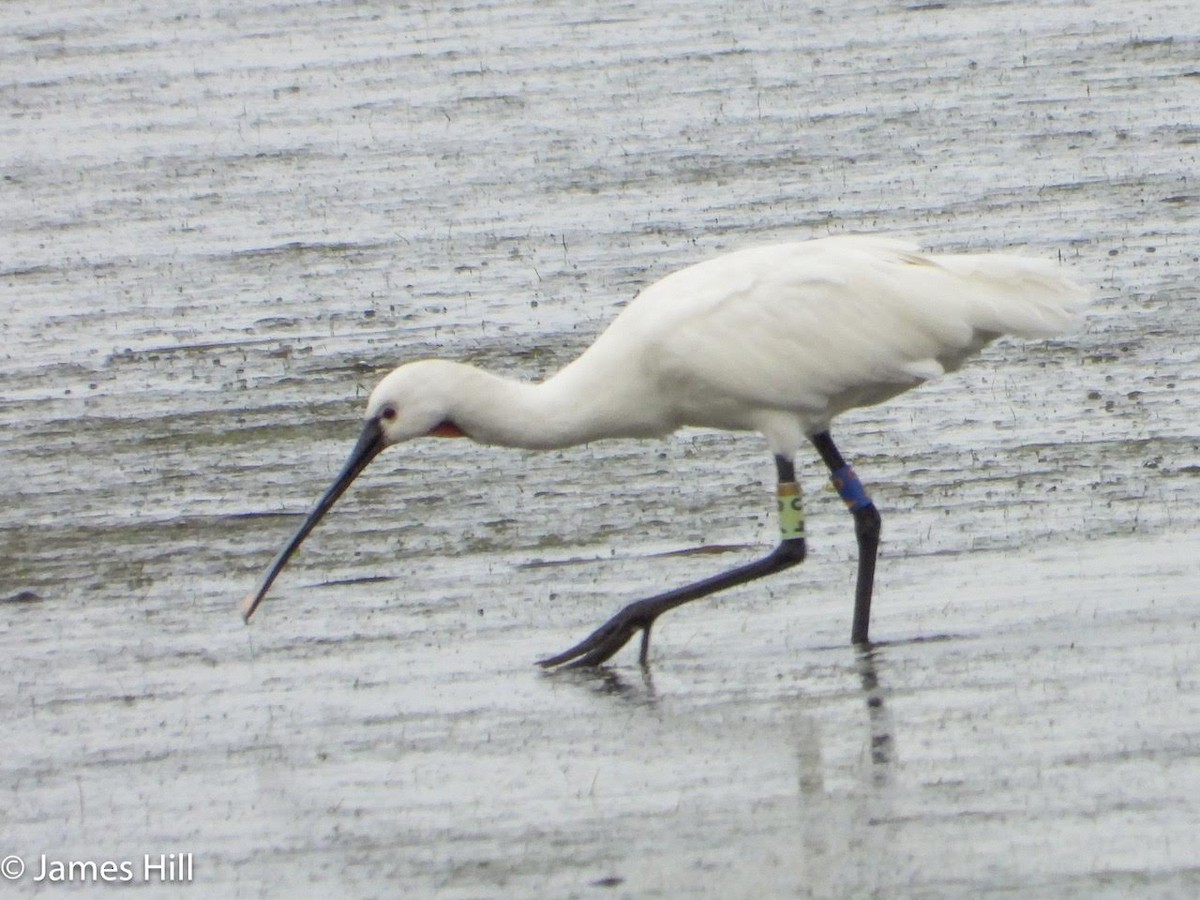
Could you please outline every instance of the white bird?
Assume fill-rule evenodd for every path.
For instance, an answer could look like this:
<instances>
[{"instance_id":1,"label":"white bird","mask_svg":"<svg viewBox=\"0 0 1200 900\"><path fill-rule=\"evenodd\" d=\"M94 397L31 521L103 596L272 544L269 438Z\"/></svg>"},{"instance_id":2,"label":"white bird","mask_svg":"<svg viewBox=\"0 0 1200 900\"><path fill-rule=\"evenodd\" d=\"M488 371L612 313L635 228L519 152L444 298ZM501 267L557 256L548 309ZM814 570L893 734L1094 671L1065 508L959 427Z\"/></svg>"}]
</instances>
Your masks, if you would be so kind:
<instances>
[{"instance_id":1,"label":"white bird","mask_svg":"<svg viewBox=\"0 0 1200 900\"><path fill-rule=\"evenodd\" d=\"M386 447L423 436L467 437L481 444L540 449L560 448L605 438L661 438L685 426L761 432L777 464L780 544L766 557L675 590L629 604L583 641L541 665L595 665L606 661L641 629L641 661L645 665L651 625L661 613L694 599L793 566L805 558L803 513L793 460L806 440L814 445L854 518L860 555L851 642L866 645L880 525L879 513L829 435L831 419L848 409L878 403L957 367L992 340L1006 333L1033 339L1058 334L1074 324L1087 292L1048 262L1007 255L930 255L908 242L876 236L845 236L751 248L723 255L670 274L641 292L581 356L542 383L522 383L451 361L425 360L401 366L383 378L369 397L362 433L343 470L241 604L247 622L291 554L366 465Z\"/></svg>"}]
</instances>

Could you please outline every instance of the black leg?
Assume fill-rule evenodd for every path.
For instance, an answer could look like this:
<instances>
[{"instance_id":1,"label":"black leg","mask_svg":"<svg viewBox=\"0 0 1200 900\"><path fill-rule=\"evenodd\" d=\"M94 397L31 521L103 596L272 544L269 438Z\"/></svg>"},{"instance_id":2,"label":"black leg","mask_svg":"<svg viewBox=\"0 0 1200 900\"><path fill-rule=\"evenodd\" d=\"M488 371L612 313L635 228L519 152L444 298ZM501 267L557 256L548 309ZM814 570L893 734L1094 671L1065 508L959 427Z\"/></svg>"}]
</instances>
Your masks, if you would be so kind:
<instances>
[{"instance_id":1,"label":"black leg","mask_svg":"<svg viewBox=\"0 0 1200 900\"><path fill-rule=\"evenodd\" d=\"M881 517L853 470L846 462L834 444L829 432L825 431L812 437L812 441L830 471L833 483L854 517L859 555L854 616L851 639L853 644L860 645L869 643L868 635L874 576L881 528Z\"/></svg>"},{"instance_id":2,"label":"black leg","mask_svg":"<svg viewBox=\"0 0 1200 900\"><path fill-rule=\"evenodd\" d=\"M643 632L639 660L646 665L651 627L657 617L667 611L695 599L786 569L803 561L806 552L801 501L792 460L777 456L775 460L779 479L777 491L780 515L781 542L769 555L761 559L680 588L629 604L585 639L565 652L538 662L545 668L568 664L572 667L600 665L621 649L639 629Z\"/></svg>"}]
</instances>

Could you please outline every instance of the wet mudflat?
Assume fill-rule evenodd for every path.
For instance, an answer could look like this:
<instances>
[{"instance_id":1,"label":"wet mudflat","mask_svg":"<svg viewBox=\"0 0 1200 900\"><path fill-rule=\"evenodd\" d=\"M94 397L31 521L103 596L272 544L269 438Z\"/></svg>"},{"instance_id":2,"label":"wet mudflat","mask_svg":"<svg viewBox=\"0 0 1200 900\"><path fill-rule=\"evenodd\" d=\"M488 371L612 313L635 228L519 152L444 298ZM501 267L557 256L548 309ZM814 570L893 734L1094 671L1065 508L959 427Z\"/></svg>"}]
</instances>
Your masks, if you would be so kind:
<instances>
[{"instance_id":1,"label":"wet mudflat","mask_svg":"<svg viewBox=\"0 0 1200 900\"><path fill-rule=\"evenodd\" d=\"M66 885L35 880L41 859L134 861L191 852L195 888L214 896L910 897L1190 897L1200 888L1200 637L1196 633L1200 523L1200 186L1200 42L1189 2L1104 3L845 4L800 10L774 4L460 4L449 10L346 4L7 4L0 8L0 234L0 642L4 736L0 854L25 861L13 895L56 896ZM674 612L658 625L648 672L628 649L601 672L545 675L531 663L574 642L625 602L749 558L774 541L770 461L757 437L689 431L662 443L611 442L541 455L432 439L386 453L313 535L248 629L235 605L349 452L365 391L386 368L433 354L537 379L577 354L641 285L673 269L745 243L864 230L908 235L938 249L1006 249L1060 259L1098 292L1085 329L1055 342L1000 342L957 375L841 421L835 432L883 510L885 532L870 653L847 646L854 567L852 526L814 458L803 468L813 549L802 569ZM83 878L75 894L120 889Z\"/></svg>"}]
</instances>

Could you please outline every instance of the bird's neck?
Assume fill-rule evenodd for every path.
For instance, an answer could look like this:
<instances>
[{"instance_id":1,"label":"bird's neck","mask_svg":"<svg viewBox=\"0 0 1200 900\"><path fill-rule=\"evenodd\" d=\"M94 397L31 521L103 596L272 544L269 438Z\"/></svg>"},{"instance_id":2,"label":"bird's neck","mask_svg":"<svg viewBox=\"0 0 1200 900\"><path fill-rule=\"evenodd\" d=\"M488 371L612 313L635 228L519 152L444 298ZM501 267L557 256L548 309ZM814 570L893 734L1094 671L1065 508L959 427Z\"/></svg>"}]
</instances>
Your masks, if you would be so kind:
<instances>
[{"instance_id":1,"label":"bird's neck","mask_svg":"<svg viewBox=\"0 0 1200 900\"><path fill-rule=\"evenodd\" d=\"M596 383L570 365L543 383L522 382L500 376L469 366L460 366L461 389L455 391L450 413L451 419L468 437L485 444L534 449L553 449L577 445L602 438L660 436L670 429L664 429L660 418L652 416L646 399L622 396L608 385Z\"/></svg>"}]
</instances>

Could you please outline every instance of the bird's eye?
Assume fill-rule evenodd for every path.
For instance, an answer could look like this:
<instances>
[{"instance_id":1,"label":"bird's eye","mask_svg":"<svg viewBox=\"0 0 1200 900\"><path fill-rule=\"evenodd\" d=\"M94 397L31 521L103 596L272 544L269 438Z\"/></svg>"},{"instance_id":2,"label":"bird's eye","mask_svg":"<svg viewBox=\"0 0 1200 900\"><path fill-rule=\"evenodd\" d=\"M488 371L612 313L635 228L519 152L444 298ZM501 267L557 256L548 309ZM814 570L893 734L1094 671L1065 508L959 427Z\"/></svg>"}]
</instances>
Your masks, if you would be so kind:
<instances>
[{"instance_id":1,"label":"bird's eye","mask_svg":"<svg viewBox=\"0 0 1200 900\"><path fill-rule=\"evenodd\" d=\"M397 415L395 407L387 406L380 411L379 416L382 420L391 421L395 419Z\"/></svg>"}]
</instances>

